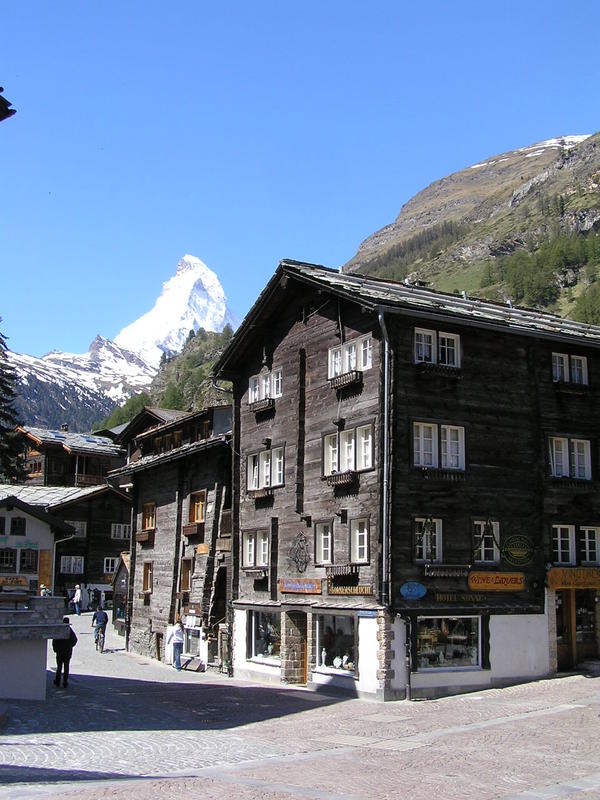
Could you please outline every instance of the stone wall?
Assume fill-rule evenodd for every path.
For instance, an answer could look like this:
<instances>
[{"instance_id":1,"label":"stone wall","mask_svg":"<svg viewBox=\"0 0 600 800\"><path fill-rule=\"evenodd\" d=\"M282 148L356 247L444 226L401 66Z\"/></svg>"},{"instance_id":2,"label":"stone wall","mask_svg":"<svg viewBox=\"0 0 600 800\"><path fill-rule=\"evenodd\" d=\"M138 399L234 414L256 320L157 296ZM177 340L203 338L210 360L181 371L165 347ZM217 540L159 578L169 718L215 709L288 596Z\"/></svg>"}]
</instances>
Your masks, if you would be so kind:
<instances>
[{"instance_id":1,"label":"stone wall","mask_svg":"<svg viewBox=\"0 0 600 800\"><path fill-rule=\"evenodd\" d=\"M306 666L307 615L305 611L284 611L281 615L281 679L283 683L302 684L306 681Z\"/></svg>"}]
</instances>

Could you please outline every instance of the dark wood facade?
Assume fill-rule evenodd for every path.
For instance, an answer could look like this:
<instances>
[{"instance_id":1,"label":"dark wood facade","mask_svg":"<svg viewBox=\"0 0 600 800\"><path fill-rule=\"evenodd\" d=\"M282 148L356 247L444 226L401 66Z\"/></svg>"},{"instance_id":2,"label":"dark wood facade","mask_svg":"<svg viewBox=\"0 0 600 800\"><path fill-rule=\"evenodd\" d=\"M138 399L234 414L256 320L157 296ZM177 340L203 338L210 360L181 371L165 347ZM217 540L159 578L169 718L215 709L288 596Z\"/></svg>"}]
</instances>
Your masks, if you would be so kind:
<instances>
[{"instance_id":1,"label":"dark wood facade","mask_svg":"<svg viewBox=\"0 0 600 800\"><path fill-rule=\"evenodd\" d=\"M142 418L129 429L135 432L130 440L125 439L131 457L128 465L112 473L111 479L127 489L134 503L134 524L130 566L129 600L127 618L129 647L132 651L160 659L165 659L166 634L168 627L181 617L186 627L186 655L218 662L224 661L227 650L226 618L231 579L231 457L230 443L231 415L230 406L184 415L170 422L145 426Z\"/></svg>"},{"instance_id":2,"label":"dark wood facade","mask_svg":"<svg viewBox=\"0 0 600 800\"><path fill-rule=\"evenodd\" d=\"M325 630L329 622L355 638L350 672L358 690L387 698L411 691L452 690L455 674L461 673L456 686L481 685L546 674L556 668L557 627L554 592L547 588L547 569L560 563L567 572L586 564L592 577L585 589L594 594L600 554L600 501L597 493L599 425L593 412L600 386L596 379L600 330L547 315L338 273L311 265L283 261L215 368L216 376L234 381L234 507L236 671L275 676L287 682L342 682L345 663L331 664ZM352 548L355 521L365 521L368 541L367 557ZM354 356L332 376L331 359L354 345ZM327 448L332 434L337 434L336 471L329 475ZM372 434L367 468L357 462L368 431ZM324 523L332 533L325 562L319 550ZM266 649L266 629L278 625L276 651ZM353 447L354 469L342 468L342 447ZM369 339L369 366L357 363L358 350ZM284 479L273 480L273 467L283 455ZM570 535L574 543L566 556L564 542ZM272 471L266 482L259 473L266 466ZM597 628L592 649L597 654Z\"/></svg>"}]
</instances>

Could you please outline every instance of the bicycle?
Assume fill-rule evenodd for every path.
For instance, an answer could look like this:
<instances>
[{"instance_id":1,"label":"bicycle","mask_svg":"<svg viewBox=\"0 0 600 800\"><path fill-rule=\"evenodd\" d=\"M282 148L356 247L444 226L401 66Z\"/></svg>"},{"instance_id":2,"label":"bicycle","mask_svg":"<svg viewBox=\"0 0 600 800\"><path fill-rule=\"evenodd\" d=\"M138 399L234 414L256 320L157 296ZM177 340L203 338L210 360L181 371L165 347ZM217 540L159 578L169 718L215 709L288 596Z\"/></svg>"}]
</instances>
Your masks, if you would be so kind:
<instances>
[{"instance_id":1,"label":"bicycle","mask_svg":"<svg viewBox=\"0 0 600 800\"><path fill-rule=\"evenodd\" d=\"M104 649L105 641L105 636L104 631L102 628L98 630L96 638L96 649L103 653Z\"/></svg>"}]
</instances>

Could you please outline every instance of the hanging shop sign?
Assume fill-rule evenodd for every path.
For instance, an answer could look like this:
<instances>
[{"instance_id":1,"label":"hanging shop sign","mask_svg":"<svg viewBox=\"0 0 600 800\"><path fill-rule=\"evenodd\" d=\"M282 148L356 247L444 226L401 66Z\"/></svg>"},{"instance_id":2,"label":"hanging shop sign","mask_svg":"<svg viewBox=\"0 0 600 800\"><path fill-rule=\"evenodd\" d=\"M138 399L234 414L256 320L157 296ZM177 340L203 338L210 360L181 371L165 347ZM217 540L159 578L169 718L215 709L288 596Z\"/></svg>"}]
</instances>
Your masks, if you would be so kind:
<instances>
[{"instance_id":1,"label":"hanging shop sign","mask_svg":"<svg viewBox=\"0 0 600 800\"><path fill-rule=\"evenodd\" d=\"M507 537L503 545L502 551L503 559L513 566L522 566L532 563L534 552L533 542L527 537L519 534L515 534Z\"/></svg>"},{"instance_id":2,"label":"hanging shop sign","mask_svg":"<svg viewBox=\"0 0 600 800\"><path fill-rule=\"evenodd\" d=\"M600 568L596 567L554 567L548 570L547 577L547 584L549 589L576 589L581 588L600 589Z\"/></svg>"},{"instance_id":3,"label":"hanging shop sign","mask_svg":"<svg viewBox=\"0 0 600 800\"><path fill-rule=\"evenodd\" d=\"M421 583L413 581L407 581L400 588L400 593L404 599L411 600L417 600L422 598L427 594L427 589L425 585Z\"/></svg>"},{"instance_id":4,"label":"hanging shop sign","mask_svg":"<svg viewBox=\"0 0 600 800\"><path fill-rule=\"evenodd\" d=\"M279 581L279 586L280 592L285 593L314 594L322 594L322 584L321 579L295 578L281 578Z\"/></svg>"},{"instance_id":5,"label":"hanging shop sign","mask_svg":"<svg viewBox=\"0 0 600 800\"><path fill-rule=\"evenodd\" d=\"M494 572L474 571L469 574L468 581L469 590L476 591L503 592L503 591L512 592L524 591L525 587L525 577L523 573L517 572Z\"/></svg>"}]
</instances>

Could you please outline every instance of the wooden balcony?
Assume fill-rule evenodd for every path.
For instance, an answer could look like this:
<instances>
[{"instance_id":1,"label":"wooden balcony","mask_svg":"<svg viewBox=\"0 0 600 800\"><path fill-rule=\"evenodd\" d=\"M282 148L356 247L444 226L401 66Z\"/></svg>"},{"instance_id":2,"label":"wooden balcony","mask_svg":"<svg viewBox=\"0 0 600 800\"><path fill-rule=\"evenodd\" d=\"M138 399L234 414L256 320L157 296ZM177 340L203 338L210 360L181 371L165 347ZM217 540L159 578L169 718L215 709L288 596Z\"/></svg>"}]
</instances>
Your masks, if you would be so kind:
<instances>
[{"instance_id":1,"label":"wooden balcony","mask_svg":"<svg viewBox=\"0 0 600 800\"><path fill-rule=\"evenodd\" d=\"M183 526L183 534L185 538L198 537L204 540L205 528L205 522L193 522L187 524Z\"/></svg>"},{"instance_id":2,"label":"wooden balcony","mask_svg":"<svg viewBox=\"0 0 600 800\"><path fill-rule=\"evenodd\" d=\"M363 379L362 371L357 370L351 370L351 371L329 378L330 386L335 389L341 389L349 386L361 384Z\"/></svg>"},{"instance_id":3,"label":"wooden balcony","mask_svg":"<svg viewBox=\"0 0 600 800\"><path fill-rule=\"evenodd\" d=\"M137 532L135 536L136 542L143 545L145 544L150 546L154 546L155 529L148 529Z\"/></svg>"},{"instance_id":4,"label":"wooden balcony","mask_svg":"<svg viewBox=\"0 0 600 800\"><path fill-rule=\"evenodd\" d=\"M256 489L248 489L247 492L248 497L252 499L258 499L269 498L273 496L274 492L272 487L264 487Z\"/></svg>"},{"instance_id":5,"label":"wooden balcony","mask_svg":"<svg viewBox=\"0 0 600 800\"><path fill-rule=\"evenodd\" d=\"M458 565L448 564L428 563L424 565L424 573L426 577L450 578L449 577L463 578L468 576L470 569L470 565Z\"/></svg>"},{"instance_id":6,"label":"wooden balcony","mask_svg":"<svg viewBox=\"0 0 600 800\"><path fill-rule=\"evenodd\" d=\"M76 476L76 485L81 487L99 485L104 484L106 480L104 475L94 474L81 474L81 473Z\"/></svg>"}]
</instances>

